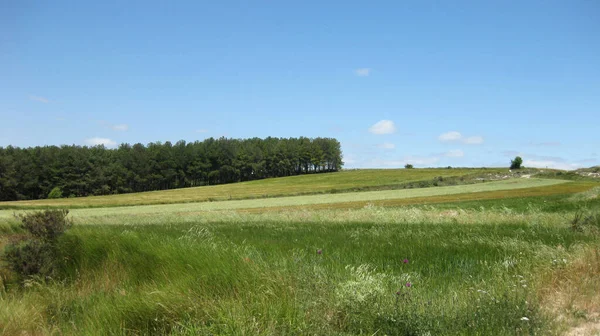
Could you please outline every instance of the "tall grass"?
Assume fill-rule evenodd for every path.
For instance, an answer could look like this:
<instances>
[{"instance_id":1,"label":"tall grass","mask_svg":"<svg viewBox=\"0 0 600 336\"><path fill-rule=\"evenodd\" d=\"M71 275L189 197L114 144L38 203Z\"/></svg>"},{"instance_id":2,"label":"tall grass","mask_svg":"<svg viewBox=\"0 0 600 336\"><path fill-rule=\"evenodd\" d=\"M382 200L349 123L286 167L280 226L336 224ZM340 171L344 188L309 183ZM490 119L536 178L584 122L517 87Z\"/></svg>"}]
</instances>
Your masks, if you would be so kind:
<instances>
[{"instance_id":1,"label":"tall grass","mask_svg":"<svg viewBox=\"0 0 600 336\"><path fill-rule=\"evenodd\" d=\"M540 309L538 293L541 275L571 264L571 258L587 247L598 243L596 236L572 230L557 218L548 223L546 214L533 211L524 216L508 211L446 212L418 209L388 209L369 207L359 210L286 214L234 215L187 222L176 216L162 224L77 225L60 240L64 260L59 278L47 283L30 280L23 289L11 282L0 288L0 333L8 335L21 333L82 335L115 334L138 334L323 335L385 334L392 335L479 335L548 334L556 330L549 316Z\"/></svg>"}]
</instances>

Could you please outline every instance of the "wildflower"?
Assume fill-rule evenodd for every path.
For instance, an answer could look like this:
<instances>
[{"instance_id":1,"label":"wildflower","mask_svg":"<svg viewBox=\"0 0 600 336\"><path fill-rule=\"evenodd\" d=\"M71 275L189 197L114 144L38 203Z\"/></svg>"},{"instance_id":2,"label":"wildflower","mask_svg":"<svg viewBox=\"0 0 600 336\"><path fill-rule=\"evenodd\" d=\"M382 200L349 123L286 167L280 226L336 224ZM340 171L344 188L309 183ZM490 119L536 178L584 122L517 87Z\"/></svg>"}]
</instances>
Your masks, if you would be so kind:
<instances>
[{"instance_id":1,"label":"wildflower","mask_svg":"<svg viewBox=\"0 0 600 336\"><path fill-rule=\"evenodd\" d=\"M317 254L320 254L318 255L322 254L322 249L318 249L317 252Z\"/></svg>"},{"instance_id":2,"label":"wildflower","mask_svg":"<svg viewBox=\"0 0 600 336\"><path fill-rule=\"evenodd\" d=\"M404 259L403 262L404 264L408 264L409 262L409 260L408 259Z\"/></svg>"},{"instance_id":3,"label":"wildflower","mask_svg":"<svg viewBox=\"0 0 600 336\"><path fill-rule=\"evenodd\" d=\"M397 291L396 294L397 295L401 295L401 291Z\"/></svg>"},{"instance_id":4,"label":"wildflower","mask_svg":"<svg viewBox=\"0 0 600 336\"><path fill-rule=\"evenodd\" d=\"M413 285L409 282L407 282L406 285L406 287L410 287Z\"/></svg>"}]
</instances>

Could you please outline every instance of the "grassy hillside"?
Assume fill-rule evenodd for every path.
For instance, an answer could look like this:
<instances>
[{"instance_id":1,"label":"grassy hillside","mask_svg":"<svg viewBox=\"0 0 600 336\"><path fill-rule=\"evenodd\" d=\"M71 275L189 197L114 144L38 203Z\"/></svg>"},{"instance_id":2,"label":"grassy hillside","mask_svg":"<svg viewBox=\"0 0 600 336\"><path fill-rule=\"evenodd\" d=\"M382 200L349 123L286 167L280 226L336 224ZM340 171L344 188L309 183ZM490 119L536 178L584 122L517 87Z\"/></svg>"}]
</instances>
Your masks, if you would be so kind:
<instances>
[{"instance_id":1,"label":"grassy hillside","mask_svg":"<svg viewBox=\"0 0 600 336\"><path fill-rule=\"evenodd\" d=\"M367 203L374 202L380 204L388 204L400 203L408 199L417 199L419 203L426 203L428 198L442 197L446 199L459 199L460 195L474 195L484 199L489 192L514 190L515 193L520 193L519 189L531 190L541 188L543 192L550 194L561 184L572 184L566 181L537 179L515 179L485 183L466 185L398 190L370 191L333 194L296 196L262 199L238 200L215 202L187 203L116 207L111 207L72 210L72 215L79 219L101 216L143 216L162 215L176 213L197 213L209 211L250 209L266 209L273 208L280 209L286 207L335 208L363 206ZM0 219L13 217L14 210L0 210Z\"/></svg>"},{"instance_id":2,"label":"grassy hillside","mask_svg":"<svg viewBox=\"0 0 600 336\"><path fill-rule=\"evenodd\" d=\"M6 202L0 202L0 208L39 207L91 207L178 203L213 201L236 199L258 198L346 191L374 188L392 187L413 182L431 180L437 177L445 177L503 173L508 170L505 169L376 169L344 171L332 173L304 175L280 178L276 178L231 184L139 193L64 199L55 199L28 201Z\"/></svg>"}]
</instances>

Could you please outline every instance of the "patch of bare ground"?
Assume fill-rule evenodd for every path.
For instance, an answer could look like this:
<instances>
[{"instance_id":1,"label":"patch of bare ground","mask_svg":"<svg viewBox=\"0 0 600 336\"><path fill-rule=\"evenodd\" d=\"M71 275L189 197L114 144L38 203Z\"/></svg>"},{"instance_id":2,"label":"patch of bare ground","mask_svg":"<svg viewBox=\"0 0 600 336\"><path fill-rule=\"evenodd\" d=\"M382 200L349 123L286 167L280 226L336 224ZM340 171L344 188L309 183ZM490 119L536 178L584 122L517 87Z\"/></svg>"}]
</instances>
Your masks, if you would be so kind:
<instances>
[{"instance_id":1,"label":"patch of bare ground","mask_svg":"<svg viewBox=\"0 0 600 336\"><path fill-rule=\"evenodd\" d=\"M600 246L582 248L576 259L566 262L558 261L556 268L543 277L542 286L539 292L543 309L547 311L550 315L555 317L561 327L560 334L570 336L593 336L600 335Z\"/></svg>"}]
</instances>

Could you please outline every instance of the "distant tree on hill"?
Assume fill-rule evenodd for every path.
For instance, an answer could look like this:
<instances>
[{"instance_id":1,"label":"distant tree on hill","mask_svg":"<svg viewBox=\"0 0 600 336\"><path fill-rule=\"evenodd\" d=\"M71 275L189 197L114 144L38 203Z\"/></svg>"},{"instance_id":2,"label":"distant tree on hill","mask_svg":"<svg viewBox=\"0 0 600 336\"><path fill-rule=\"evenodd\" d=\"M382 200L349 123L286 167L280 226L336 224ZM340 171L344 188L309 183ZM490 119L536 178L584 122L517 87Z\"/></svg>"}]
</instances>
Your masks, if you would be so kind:
<instances>
[{"instance_id":1,"label":"distant tree on hill","mask_svg":"<svg viewBox=\"0 0 600 336\"><path fill-rule=\"evenodd\" d=\"M521 157L520 156L516 156L514 160L511 160L510 170L511 169L520 169L522 165L523 161Z\"/></svg>"},{"instance_id":2,"label":"distant tree on hill","mask_svg":"<svg viewBox=\"0 0 600 336\"><path fill-rule=\"evenodd\" d=\"M412 164L407 164L403 167L406 169L413 169L414 168Z\"/></svg>"},{"instance_id":3,"label":"distant tree on hill","mask_svg":"<svg viewBox=\"0 0 600 336\"><path fill-rule=\"evenodd\" d=\"M62 198L63 194L61 189L58 187L56 187L52 189L48 195L48 199L55 199Z\"/></svg>"}]
</instances>

